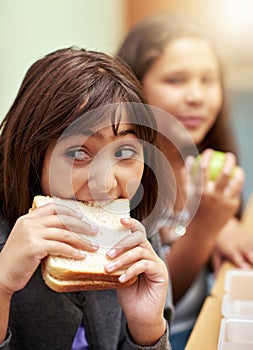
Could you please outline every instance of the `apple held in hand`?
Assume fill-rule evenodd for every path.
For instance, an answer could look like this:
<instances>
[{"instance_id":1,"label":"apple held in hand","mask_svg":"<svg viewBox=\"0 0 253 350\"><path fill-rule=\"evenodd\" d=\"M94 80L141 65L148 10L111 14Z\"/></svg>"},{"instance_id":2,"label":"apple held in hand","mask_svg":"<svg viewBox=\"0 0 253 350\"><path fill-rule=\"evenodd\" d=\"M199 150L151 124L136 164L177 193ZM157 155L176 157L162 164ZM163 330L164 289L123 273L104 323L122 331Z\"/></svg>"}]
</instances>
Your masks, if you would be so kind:
<instances>
[{"instance_id":1,"label":"apple held in hand","mask_svg":"<svg viewBox=\"0 0 253 350\"><path fill-rule=\"evenodd\" d=\"M221 174L225 161L226 155L224 152L218 151L213 151L209 166L209 177L211 181L216 181L220 174ZM199 155L196 159L196 164L198 168L200 160L201 155ZM232 177L234 171L233 171L231 175Z\"/></svg>"},{"instance_id":2,"label":"apple held in hand","mask_svg":"<svg viewBox=\"0 0 253 350\"><path fill-rule=\"evenodd\" d=\"M215 181L221 173L224 165L225 159L225 153L220 151L214 151L212 156L210 164L209 169L210 180Z\"/></svg>"}]
</instances>

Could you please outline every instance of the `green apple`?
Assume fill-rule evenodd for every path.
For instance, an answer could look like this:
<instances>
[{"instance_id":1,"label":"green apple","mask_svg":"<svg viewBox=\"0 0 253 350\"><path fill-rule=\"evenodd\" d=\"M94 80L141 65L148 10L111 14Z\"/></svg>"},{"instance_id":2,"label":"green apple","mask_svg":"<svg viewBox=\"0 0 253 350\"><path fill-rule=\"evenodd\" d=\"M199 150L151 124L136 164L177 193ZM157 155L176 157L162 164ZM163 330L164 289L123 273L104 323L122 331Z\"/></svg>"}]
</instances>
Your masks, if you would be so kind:
<instances>
[{"instance_id":1,"label":"green apple","mask_svg":"<svg viewBox=\"0 0 253 350\"><path fill-rule=\"evenodd\" d=\"M224 165L225 159L225 153L220 151L214 151L210 161L209 172L210 180L214 181L218 178L222 171Z\"/></svg>"},{"instance_id":2,"label":"green apple","mask_svg":"<svg viewBox=\"0 0 253 350\"><path fill-rule=\"evenodd\" d=\"M221 173L224 165L225 159L226 156L224 152L218 151L214 151L211 158L209 168L209 177L211 181L216 181L219 176ZM196 165L198 168L199 164L201 155L199 155L196 159ZM233 174L232 172L231 177Z\"/></svg>"}]
</instances>

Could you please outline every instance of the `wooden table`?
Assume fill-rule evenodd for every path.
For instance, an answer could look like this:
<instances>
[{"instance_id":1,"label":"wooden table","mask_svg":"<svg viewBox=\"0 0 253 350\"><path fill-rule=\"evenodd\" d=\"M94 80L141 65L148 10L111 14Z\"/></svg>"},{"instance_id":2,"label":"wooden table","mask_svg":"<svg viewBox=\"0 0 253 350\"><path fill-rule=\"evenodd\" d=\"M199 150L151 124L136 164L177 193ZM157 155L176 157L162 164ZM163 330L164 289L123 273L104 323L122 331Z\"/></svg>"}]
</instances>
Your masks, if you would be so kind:
<instances>
[{"instance_id":1,"label":"wooden table","mask_svg":"<svg viewBox=\"0 0 253 350\"><path fill-rule=\"evenodd\" d=\"M196 322L187 344L184 350L217 350L218 346L218 342L220 330L220 324L222 319L221 310L222 300L224 293L224 280L227 272L235 267L234 265L226 261L222 266L220 270L210 294L206 299L203 305L198 318ZM252 196L246 208L242 218L243 224L248 231L253 233L253 196Z\"/></svg>"},{"instance_id":2,"label":"wooden table","mask_svg":"<svg viewBox=\"0 0 253 350\"><path fill-rule=\"evenodd\" d=\"M224 292L224 288L223 290L225 276L227 271L231 270L235 266L230 263L226 262L222 266L210 294L206 299L203 305L187 344L184 350L217 350L218 346L218 342L220 330L220 325L222 317L221 312L222 299Z\"/></svg>"}]
</instances>

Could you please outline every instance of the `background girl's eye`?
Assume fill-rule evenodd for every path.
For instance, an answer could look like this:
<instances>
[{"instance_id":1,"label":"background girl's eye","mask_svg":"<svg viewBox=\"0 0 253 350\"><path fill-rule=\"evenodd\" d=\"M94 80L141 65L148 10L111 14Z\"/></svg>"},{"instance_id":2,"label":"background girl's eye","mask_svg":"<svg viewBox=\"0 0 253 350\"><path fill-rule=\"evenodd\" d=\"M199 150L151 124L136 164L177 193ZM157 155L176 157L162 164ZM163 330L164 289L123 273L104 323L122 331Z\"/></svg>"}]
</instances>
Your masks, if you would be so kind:
<instances>
[{"instance_id":1,"label":"background girl's eye","mask_svg":"<svg viewBox=\"0 0 253 350\"><path fill-rule=\"evenodd\" d=\"M186 80L182 78L171 78L166 81L170 84L173 84L178 85L176 84L181 84Z\"/></svg>"},{"instance_id":2,"label":"background girl's eye","mask_svg":"<svg viewBox=\"0 0 253 350\"><path fill-rule=\"evenodd\" d=\"M202 82L205 84L210 84L214 82L215 82L215 78L213 77L209 77L207 76L202 78Z\"/></svg>"}]
</instances>

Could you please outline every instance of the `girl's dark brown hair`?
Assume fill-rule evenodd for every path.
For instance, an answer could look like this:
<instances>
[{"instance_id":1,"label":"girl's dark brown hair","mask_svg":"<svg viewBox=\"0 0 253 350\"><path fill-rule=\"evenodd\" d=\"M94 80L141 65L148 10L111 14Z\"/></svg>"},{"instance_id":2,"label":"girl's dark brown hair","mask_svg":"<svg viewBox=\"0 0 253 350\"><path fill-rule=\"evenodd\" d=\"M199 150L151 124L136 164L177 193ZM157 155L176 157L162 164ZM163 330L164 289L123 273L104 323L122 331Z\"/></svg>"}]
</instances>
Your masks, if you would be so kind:
<instances>
[{"instance_id":1,"label":"girl's dark brown hair","mask_svg":"<svg viewBox=\"0 0 253 350\"><path fill-rule=\"evenodd\" d=\"M184 18L173 13L161 13L146 18L135 26L128 34L117 52L116 57L123 59L133 71L141 83L144 76L156 60L162 53L168 43L178 38L195 37L207 39L191 22ZM231 129L231 122L229 121L225 95L224 82L224 76L221 59L216 55L220 69L221 83L224 97L222 107L216 120L213 126L206 136L202 143L197 146L200 152L208 147L223 151L230 151L236 154L237 152Z\"/></svg>"},{"instance_id":2,"label":"girl's dark brown hair","mask_svg":"<svg viewBox=\"0 0 253 350\"><path fill-rule=\"evenodd\" d=\"M0 185L1 211L12 226L18 217L28 212L35 195L42 193L40 181L45 151L52 140L59 138L67 127L82 115L99 107L116 104L122 102L126 103L127 114L135 126L137 136L148 144L156 146L156 125L152 112L145 103L140 84L128 67L106 54L75 48L68 48L55 51L38 60L28 69L15 100L1 125L0 160ZM157 162L153 147L145 147L144 152L146 158L142 184L144 191L143 197L139 205L133 209L133 215L141 221L148 216L157 201L158 191L158 184L154 173L147 164L152 164L155 170ZM96 118L103 118L102 114ZM113 131L117 133L117 127Z\"/></svg>"}]
</instances>

